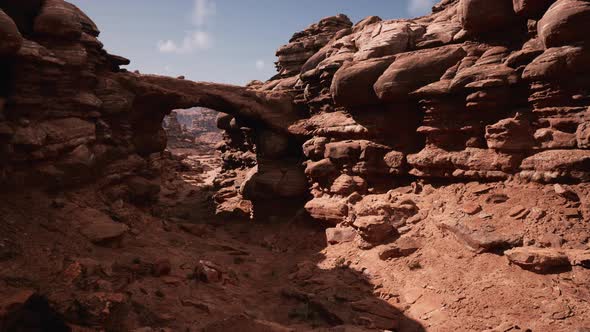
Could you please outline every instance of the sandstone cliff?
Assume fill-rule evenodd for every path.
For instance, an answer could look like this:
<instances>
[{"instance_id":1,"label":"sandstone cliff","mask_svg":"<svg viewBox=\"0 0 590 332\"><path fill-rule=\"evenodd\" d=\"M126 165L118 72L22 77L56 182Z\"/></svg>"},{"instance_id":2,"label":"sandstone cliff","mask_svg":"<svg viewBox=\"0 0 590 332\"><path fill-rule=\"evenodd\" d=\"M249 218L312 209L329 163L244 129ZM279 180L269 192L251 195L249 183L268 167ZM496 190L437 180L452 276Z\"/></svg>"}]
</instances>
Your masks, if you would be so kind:
<instances>
[{"instance_id":1,"label":"sandstone cliff","mask_svg":"<svg viewBox=\"0 0 590 332\"><path fill-rule=\"evenodd\" d=\"M588 321L590 181L590 6L588 0L444 0L435 5L431 15L413 19L385 20L372 15L354 25L344 14L326 18L295 34L277 53L277 75L266 82L255 81L244 87L133 73L121 68L130 60L107 53L98 39L99 29L79 8L62 0L0 1L0 193L3 197L1 230L11 234L0 241L0 261L8 260L9 272L27 271L27 278L1 275L0 281L10 289L37 284L71 323L100 328L154 326L188 327L194 310L209 316L209 305L156 294L157 300L134 282L191 266L191 276L165 279L182 294L196 290L209 298L215 319L208 331L228 330L227 308L245 313L234 320L247 323L250 330L289 330L257 319L255 314L309 330L317 323L304 321L317 314L319 326L355 325L369 329L423 331L421 324L434 330L520 331L518 324L554 331L585 331ZM190 211L209 199L194 178L178 177L186 167L166 153L167 139L162 123L171 110L204 107L218 111L217 127L225 132L217 147L223 160L222 171L214 181L216 214L222 218L252 217L257 220L286 221L250 229L244 250L236 239L245 231L231 228L219 236L216 226L198 224ZM129 234L130 252L150 256L150 264L126 256L115 262L105 243L118 245ZM247 262L240 282L234 272L202 258L194 268L193 251L237 266ZM281 304L302 305L305 312L287 312L272 302L278 292ZM259 256L268 270L280 265L279 279L259 272ZM155 312L166 306L175 310L176 317ZM170 252L172 263L151 258ZM71 194L67 200L46 198L55 194ZM180 216L193 222L170 226ZM311 216L314 224L292 228ZM0 300L0 319L9 311ZM51 251L50 263L37 259ZM60 248L48 249L57 237ZM260 312L249 311L253 301ZM269 284L272 292L258 292Z\"/></svg>"}]
</instances>

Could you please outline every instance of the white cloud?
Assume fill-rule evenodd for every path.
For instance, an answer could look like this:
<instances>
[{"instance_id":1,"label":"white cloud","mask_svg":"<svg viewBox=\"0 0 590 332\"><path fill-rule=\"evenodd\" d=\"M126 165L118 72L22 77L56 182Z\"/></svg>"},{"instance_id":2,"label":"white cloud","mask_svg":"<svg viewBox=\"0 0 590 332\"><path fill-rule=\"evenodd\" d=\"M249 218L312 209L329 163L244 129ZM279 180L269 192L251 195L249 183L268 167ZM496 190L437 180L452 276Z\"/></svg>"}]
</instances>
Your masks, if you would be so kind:
<instances>
[{"instance_id":1,"label":"white cloud","mask_svg":"<svg viewBox=\"0 0 590 332\"><path fill-rule=\"evenodd\" d=\"M191 53L195 51L209 49L211 46L211 38L208 32L198 30L188 32L180 44L178 44L172 40L158 41L158 48L161 53L165 53L186 54Z\"/></svg>"},{"instance_id":2,"label":"white cloud","mask_svg":"<svg viewBox=\"0 0 590 332\"><path fill-rule=\"evenodd\" d=\"M435 4L436 0L409 0L408 9L409 13L416 16L424 15L429 13L433 5Z\"/></svg>"},{"instance_id":3,"label":"white cloud","mask_svg":"<svg viewBox=\"0 0 590 332\"><path fill-rule=\"evenodd\" d=\"M212 1L208 0L194 0L194 3L192 13L192 23L197 26L201 26L205 25L210 18L216 14L216 3Z\"/></svg>"},{"instance_id":4,"label":"white cloud","mask_svg":"<svg viewBox=\"0 0 590 332\"><path fill-rule=\"evenodd\" d=\"M161 53L188 54L197 51L211 48L212 42L211 34L203 28L216 13L216 3L212 0L194 0L193 4L191 20L191 25L195 26L196 28L186 33L182 41L178 43L172 39L162 40L158 41L157 45L158 49Z\"/></svg>"},{"instance_id":5,"label":"white cloud","mask_svg":"<svg viewBox=\"0 0 590 332\"><path fill-rule=\"evenodd\" d=\"M255 65L258 70L262 70L264 69L266 64L265 63L263 60L257 60L255 64Z\"/></svg>"}]
</instances>

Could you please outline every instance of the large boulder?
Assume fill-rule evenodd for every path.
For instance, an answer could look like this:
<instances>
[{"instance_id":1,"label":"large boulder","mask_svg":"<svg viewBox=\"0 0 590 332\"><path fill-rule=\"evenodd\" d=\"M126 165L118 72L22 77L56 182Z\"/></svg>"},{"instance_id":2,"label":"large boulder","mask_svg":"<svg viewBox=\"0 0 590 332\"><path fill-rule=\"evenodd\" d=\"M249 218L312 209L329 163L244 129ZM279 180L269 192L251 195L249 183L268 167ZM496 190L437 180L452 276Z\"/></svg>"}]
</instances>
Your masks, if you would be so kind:
<instances>
[{"instance_id":1,"label":"large boulder","mask_svg":"<svg viewBox=\"0 0 590 332\"><path fill-rule=\"evenodd\" d=\"M444 73L451 67L459 62L467 54L460 45L451 45L438 48L417 51L401 55L393 63L383 74L374 85L375 92L379 98L383 101L389 102L407 98L409 93L423 86L439 80Z\"/></svg>"},{"instance_id":2,"label":"large boulder","mask_svg":"<svg viewBox=\"0 0 590 332\"><path fill-rule=\"evenodd\" d=\"M585 48L577 46L561 46L547 49L543 54L538 57L526 67L522 75L522 78L533 81L559 80L584 72L590 72L590 51Z\"/></svg>"},{"instance_id":3,"label":"large boulder","mask_svg":"<svg viewBox=\"0 0 590 332\"><path fill-rule=\"evenodd\" d=\"M302 197L307 193L308 183L305 174L296 162L264 160L259 162L259 164L244 182L241 188L241 192L245 199L254 200L284 198L298 198Z\"/></svg>"},{"instance_id":4,"label":"large boulder","mask_svg":"<svg viewBox=\"0 0 590 332\"><path fill-rule=\"evenodd\" d=\"M39 14L35 20L34 27L34 32L40 35L44 35L50 37L74 40L80 38L82 31L82 26L79 9L73 5L61 0L46 0Z\"/></svg>"},{"instance_id":5,"label":"large boulder","mask_svg":"<svg viewBox=\"0 0 590 332\"><path fill-rule=\"evenodd\" d=\"M7 15L4 11L0 9L0 56L13 55L22 47L23 39L17 27L12 18Z\"/></svg>"},{"instance_id":6,"label":"large boulder","mask_svg":"<svg viewBox=\"0 0 590 332\"><path fill-rule=\"evenodd\" d=\"M575 44L581 42L586 43L590 43L590 34L588 34L590 27L590 2L583 0L557 0L549 9L538 23L538 33L546 48Z\"/></svg>"},{"instance_id":7,"label":"large boulder","mask_svg":"<svg viewBox=\"0 0 590 332\"><path fill-rule=\"evenodd\" d=\"M334 76L331 87L331 93L336 104L348 107L352 107L380 103L372 86L394 60L393 56L385 58L373 59L356 63L350 62L339 69Z\"/></svg>"},{"instance_id":8,"label":"large boulder","mask_svg":"<svg viewBox=\"0 0 590 332\"><path fill-rule=\"evenodd\" d=\"M354 57L354 61L359 61L391 55L407 51L411 41L411 30L409 24L402 22L379 22L379 23L366 26L359 34L355 41L358 51Z\"/></svg>"},{"instance_id":9,"label":"large boulder","mask_svg":"<svg viewBox=\"0 0 590 332\"><path fill-rule=\"evenodd\" d=\"M458 9L463 29L469 31L476 33L484 33L499 30L503 30L513 23L517 17L514 12L511 0L461 0Z\"/></svg>"}]
</instances>

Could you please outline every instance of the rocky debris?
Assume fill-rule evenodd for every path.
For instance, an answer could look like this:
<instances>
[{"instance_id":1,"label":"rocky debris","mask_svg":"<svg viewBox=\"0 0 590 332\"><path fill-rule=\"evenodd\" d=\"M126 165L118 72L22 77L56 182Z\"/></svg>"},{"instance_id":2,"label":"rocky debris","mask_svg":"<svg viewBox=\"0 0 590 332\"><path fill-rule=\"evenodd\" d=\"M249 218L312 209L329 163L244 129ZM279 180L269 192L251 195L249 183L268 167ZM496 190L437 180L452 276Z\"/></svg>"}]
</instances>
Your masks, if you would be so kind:
<instances>
[{"instance_id":1,"label":"rocky debris","mask_svg":"<svg viewBox=\"0 0 590 332\"><path fill-rule=\"evenodd\" d=\"M395 241L395 243L381 247L379 249L378 255L381 260L387 260L393 258L407 257L417 251L422 245L410 237L401 237Z\"/></svg>"},{"instance_id":2,"label":"rocky debris","mask_svg":"<svg viewBox=\"0 0 590 332\"><path fill-rule=\"evenodd\" d=\"M448 220L440 223L439 227L443 230L448 231L454 235L456 239L463 243L469 248L478 253L489 252L496 252L510 248L522 246L524 236L514 229L499 230L492 224L487 224L483 222L466 222L454 220Z\"/></svg>"},{"instance_id":3,"label":"rocky debris","mask_svg":"<svg viewBox=\"0 0 590 332\"><path fill-rule=\"evenodd\" d=\"M523 247L521 248L517 248L506 251L505 254L509 261L523 268L537 272L548 272L554 269L569 267L570 263L566 254L555 249Z\"/></svg>"}]
</instances>

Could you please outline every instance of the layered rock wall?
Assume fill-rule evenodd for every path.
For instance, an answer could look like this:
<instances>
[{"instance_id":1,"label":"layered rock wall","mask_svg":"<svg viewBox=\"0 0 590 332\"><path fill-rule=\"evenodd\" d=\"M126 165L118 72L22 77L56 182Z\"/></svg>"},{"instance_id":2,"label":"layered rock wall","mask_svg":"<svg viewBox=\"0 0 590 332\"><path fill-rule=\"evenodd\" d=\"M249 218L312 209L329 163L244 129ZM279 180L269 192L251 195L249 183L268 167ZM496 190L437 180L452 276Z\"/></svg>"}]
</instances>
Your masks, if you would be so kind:
<instances>
[{"instance_id":1,"label":"layered rock wall","mask_svg":"<svg viewBox=\"0 0 590 332\"><path fill-rule=\"evenodd\" d=\"M353 26L343 25L321 49L308 57L316 49L310 46L301 52L300 35L309 40L316 30L314 26L296 34L288 45L280 47L278 67L291 69L260 87L264 91L287 91L294 94L296 104L305 106L307 117L290 125L289 132L304 142L303 150L307 158L306 171L314 198L305 206L311 215L333 224L352 223L366 215L380 216L367 223L372 225L393 224L393 219L383 221L383 209L377 208L370 213L355 212L362 197L387 193L400 183L418 180L455 181L496 181L519 178L543 183L589 181L590 155L588 140L589 99L588 82L588 37L590 2L574 0L542 1L511 1L447 0L435 5L431 15L411 20L382 20L377 17L369 17ZM280 57L290 48L301 56L297 68ZM321 21L343 22L342 15Z\"/></svg>"},{"instance_id":2,"label":"layered rock wall","mask_svg":"<svg viewBox=\"0 0 590 332\"><path fill-rule=\"evenodd\" d=\"M253 82L247 88L132 73L119 69L130 61L107 53L97 38L99 31L95 24L76 7L62 0L45 0L2 5L0 15L2 78L0 84L0 133L2 182L13 186L40 185L59 187L100 179L108 183L123 183L130 177L142 176L148 181L157 177L160 154L167 144L161 121L171 110L201 106L222 112L217 125L225 131L224 144L220 144L226 168L217 182L220 192L215 199L220 205L234 199L242 210L244 202L299 201L314 197L306 206L312 216L334 223L355 220L354 206L363 196L380 195L399 185L418 179L444 181L496 181L514 178L543 182L588 182L589 150L588 40L589 2L580 0L520 1L444 0L434 6L432 15L410 20L385 20L373 15L353 25L345 15L326 18L293 36L289 43L277 50L279 74L267 82Z\"/></svg>"}]
</instances>

